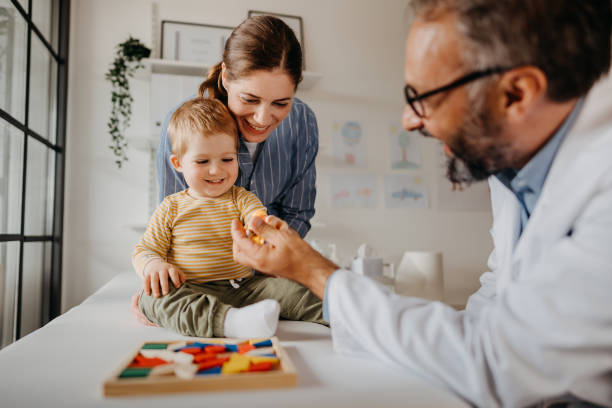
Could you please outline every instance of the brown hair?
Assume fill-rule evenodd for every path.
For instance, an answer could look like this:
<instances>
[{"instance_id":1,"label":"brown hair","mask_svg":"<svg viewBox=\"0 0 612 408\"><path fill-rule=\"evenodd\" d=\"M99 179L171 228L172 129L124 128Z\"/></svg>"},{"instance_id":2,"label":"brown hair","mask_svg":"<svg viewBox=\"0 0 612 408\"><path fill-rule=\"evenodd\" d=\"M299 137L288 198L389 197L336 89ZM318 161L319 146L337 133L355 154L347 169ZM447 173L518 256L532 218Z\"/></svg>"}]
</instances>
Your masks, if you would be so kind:
<instances>
[{"instance_id":1,"label":"brown hair","mask_svg":"<svg viewBox=\"0 0 612 408\"><path fill-rule=\"evenodd\" d=\"M221 83L221 64L225 63L227 79L232 80L246 76L254 71L261 70L269 71L279 68L285 71L292 79L296 89L302 78L302 50L292 29L280 19L270 16L262 15L248 18L235 28L226 42L222 61L215 65L209 70L207 79L200 85L199 92L200 97L216 98L227 104L227 94Z\"/></svg>"},{"instance_id":2,"label":"brown hair","mask_svg":"<svg viewBox=\"0 0 612 408\"><path fill-rule=\"evenodd\" d=\"M171 145L171 151L180 158L186 151L189 138L194 135L204 136L204 137L221 134L225 134L234 138L236 150L239 148L239 142L237 129L235 121L226 106L220 101L215 99L199 98L187 100L172 115L169 122L168 129Z\"/></svg>"}]
</instances>

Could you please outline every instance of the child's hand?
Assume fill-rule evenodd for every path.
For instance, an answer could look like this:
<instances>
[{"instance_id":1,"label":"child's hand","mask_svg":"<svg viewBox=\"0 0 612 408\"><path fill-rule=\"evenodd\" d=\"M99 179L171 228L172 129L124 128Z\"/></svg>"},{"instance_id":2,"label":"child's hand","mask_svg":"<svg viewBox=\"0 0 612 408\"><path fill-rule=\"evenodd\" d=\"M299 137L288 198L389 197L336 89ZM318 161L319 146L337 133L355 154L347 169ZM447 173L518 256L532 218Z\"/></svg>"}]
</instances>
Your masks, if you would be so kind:
<instances>
[{"instance_id":1,"label":"child's hand","mask_svg":"<svg viewBox=\"0 0 612 408\"><path fill-rule=\"evenodd\" d=\"M144 289L148 296L149 295L153 294L154 297L159 297L161 291L161 295L167 295L169 292L169 278L177 289L179 287L185 282L186 278L183 272L175 266L162 260L157 260L157 259L148 263L145 267L143 272L144 278Z\"/></svg>"}]
</instances>

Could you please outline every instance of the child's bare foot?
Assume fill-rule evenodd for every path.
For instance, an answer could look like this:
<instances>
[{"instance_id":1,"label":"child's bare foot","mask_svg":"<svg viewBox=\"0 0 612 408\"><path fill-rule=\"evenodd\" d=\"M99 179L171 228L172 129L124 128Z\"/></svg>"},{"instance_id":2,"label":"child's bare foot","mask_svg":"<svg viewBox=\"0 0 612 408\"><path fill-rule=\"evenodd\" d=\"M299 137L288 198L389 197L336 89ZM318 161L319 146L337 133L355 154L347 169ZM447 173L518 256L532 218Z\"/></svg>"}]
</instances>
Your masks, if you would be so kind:
<instances>
[{"instance_id":1,"label":"child's bare foot","mask_svg":"<svg viewBox=\"0 0 612 408\"><path fill-rule=\"evenodd\" d=\"M137 320L139 322L142 324L147 326L158 327L158 325L148 320L145 316L139 309L138 304L141 293L142 292L138 292L132 297L131 302L131 311Z\"/></svg>"}]
</instances>

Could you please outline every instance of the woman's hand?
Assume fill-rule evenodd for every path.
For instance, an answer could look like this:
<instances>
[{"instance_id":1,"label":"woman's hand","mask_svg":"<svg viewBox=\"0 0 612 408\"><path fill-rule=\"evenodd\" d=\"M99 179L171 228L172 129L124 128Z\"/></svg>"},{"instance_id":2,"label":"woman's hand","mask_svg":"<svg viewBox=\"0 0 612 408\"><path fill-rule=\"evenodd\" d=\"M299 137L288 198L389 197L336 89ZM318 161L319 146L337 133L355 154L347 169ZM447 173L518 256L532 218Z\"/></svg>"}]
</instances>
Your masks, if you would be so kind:
<instances>
[{"instance_id":1,"label":"woman's hand","mask_svg":"<svg viewBox=\"0 0 612 408\"><path fill-rule=\"evenodd\" d=\"M144 289L148 296L149 295L153 294L154 297L159 297L160 293L165 296L169 293L169 281L170 279L176 288L180 287L186 280L184 273L179 268L161 259L155 259L146 264L143 273L144 285Z\"/></svg>"},{"instance_id":2,"label":"woman's hand","mask_svg":"<svg viewBox=\"0 0 612 408\"><path fill-rule=\"evenodd\" d=\"M300 237L298 233L289 227L285 222L274 216L269 216L264 220L254 216L249 223L249 228L265 239L265 245L259 245L247 237L244 229L238 220L234 220L232 224L233 250L234 260L264 273L294 280L310 288L312 292L320 298L324 296L325 285L329 276L339 268L316 251Z\"/></svg>"}]
</instances>

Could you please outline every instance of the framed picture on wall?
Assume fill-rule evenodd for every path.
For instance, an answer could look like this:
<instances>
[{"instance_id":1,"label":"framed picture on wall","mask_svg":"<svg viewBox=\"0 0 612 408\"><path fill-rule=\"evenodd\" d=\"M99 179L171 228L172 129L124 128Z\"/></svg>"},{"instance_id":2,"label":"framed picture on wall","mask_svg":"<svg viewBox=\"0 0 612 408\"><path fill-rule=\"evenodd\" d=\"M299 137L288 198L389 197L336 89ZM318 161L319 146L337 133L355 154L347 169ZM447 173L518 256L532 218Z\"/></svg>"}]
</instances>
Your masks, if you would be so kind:
<instances>
[{"instance_id":1,"label":"framed picture on wall","mask_svg":"<svg viewBox=\"0 0 612 408\"><path fill-rule=\"evenodd\" d=\"M161 58L182 61L186 61L199 62L209 67L221 61L226 40L231 34L233 27L163 20L162 22L161 45Z\"/></svg>"},{"instance_id":2,"label":"framed picture on wall","mask_svg":"<svg viewBox=\"0 0 612 408\"><path fill-rule=\"evenodd\" d=\"M268 15L276 17L280 19L284 22L293 30L300 45L302 49L302 57L303 67L305 70L305 59L303 27L302 19L300 16L296 16L283 14L268 12L252 10L248 10L248 17L260 15Z\"/></svg>"}]
</instances>

